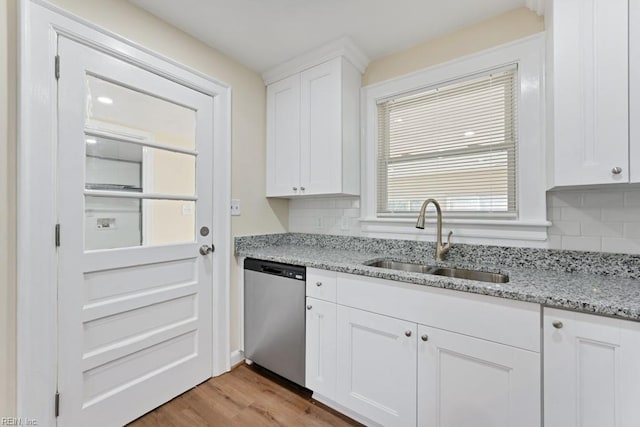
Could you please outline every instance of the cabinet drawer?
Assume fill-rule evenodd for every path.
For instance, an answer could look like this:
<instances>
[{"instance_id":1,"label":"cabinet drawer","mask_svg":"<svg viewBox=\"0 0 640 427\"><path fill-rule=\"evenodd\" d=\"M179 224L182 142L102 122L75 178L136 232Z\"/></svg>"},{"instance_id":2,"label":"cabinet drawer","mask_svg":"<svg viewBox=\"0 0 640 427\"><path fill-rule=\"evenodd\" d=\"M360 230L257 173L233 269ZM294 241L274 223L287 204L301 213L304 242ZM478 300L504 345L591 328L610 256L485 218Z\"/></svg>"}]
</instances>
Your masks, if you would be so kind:
<instances>
[{"instance_id":1,"label":"cabinet drawer","mask_svg":"<svg viewBox=\"0 0 640 427\"><path fill-rule=\"evenodd\" d=\"M336 302L336 286L337 274L336 272L307 268L306 285L306 296L311 297L330 302Z\"/></svg>"},{"instance_id":2,"label":"cabinet drawer","mask_svg":"<svg viewBox=\"0 0 640 427\"><path fill-rule=\"evenodd\" d=\"M540 352L540 305L456 291L348 274L337 273L337 303L344 305L442 329L492 341L536 352Z\"/></svg>"}]
</instances>

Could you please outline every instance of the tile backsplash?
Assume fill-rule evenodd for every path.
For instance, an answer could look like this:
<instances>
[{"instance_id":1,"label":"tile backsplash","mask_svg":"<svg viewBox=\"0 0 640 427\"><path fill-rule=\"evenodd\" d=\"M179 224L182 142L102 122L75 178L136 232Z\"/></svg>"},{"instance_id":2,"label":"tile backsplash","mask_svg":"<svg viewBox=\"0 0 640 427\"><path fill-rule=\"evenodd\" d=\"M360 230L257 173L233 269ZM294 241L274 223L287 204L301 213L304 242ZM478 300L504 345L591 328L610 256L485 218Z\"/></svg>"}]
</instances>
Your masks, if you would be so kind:
<instances>
[{"instance_id":1,"label":"tile backsplash","mask_svg":"<svg viewBox=\"0 0 640 427\"><path fill-rule=\"evenodd\" d=\"M640 254L640 188L635 187L631 189L598 189L551 191L547 193L547 217L553 224L548 231L547 248L574 250ZM339 235L361 235L358 220L360 213L360 197L337 197L335 198L316 198L294 199L290 201L289 232L330 234Z\"/></svg>"}]
</instances>

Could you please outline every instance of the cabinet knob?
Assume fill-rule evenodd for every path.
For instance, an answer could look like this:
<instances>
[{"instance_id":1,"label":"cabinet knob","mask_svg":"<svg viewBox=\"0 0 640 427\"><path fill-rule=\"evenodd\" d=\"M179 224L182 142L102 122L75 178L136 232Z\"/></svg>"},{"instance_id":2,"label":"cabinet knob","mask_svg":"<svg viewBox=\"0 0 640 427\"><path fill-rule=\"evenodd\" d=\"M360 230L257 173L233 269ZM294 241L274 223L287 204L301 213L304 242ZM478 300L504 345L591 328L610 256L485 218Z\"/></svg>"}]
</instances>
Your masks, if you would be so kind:
<instances>
[{"instance_id":1,"label":"cabinet knob","mask_svg":"<svg viewBox=\"0 0 640 427\"><path fill-rule=\"evenodd\" d=\"M428 336L429 335L425 334L421 336L422 341L426 341L424 342L428 341Z\"/></svg>"},{"instance_id":2,"label":"cabinet knob","mask_svg":"<svg viewBox=\"0 0 640 427\"><path fill-rule=\"evenodd\" d=\"M405 332L405 336L410 337L412 334L413 333L409 330L408 330L406 331Z\"/></svg>"},{"instance_id":3,"label":"cabinet knob","mask_svg":"<svg viewBox=\"0 0 640 427\"><path fill-rule=\"evenodd\" d=\"M553 327L557 329L561 329L563 327L563 323L560 321L556 321L552 322Z\"/></svg>"},{"instance_id":4,"label":"cabinet knob","mask_svg":"<svg viewBox=\"0 0 640 427\"><path fill-rule=\"evenodd\" d=\"M301 186L303 187L300 187L301 192L302 191L305 191L305 187Z\"/></svg>"},{"instance_id":5,"label":"cabinet knob","mask_svg":"<svg viewBox=\"0 0 640 427\"><path fill-rule=\"evenodd\" d=\"M316 281L316 286L318 287L322 286L322 282L318 281L317 283Z\"/></svg>"},{"instance_id":6,"label":"cabinet knob","mask_svg":"<svg viewBox=\"0 0 640 427\"><path fill-rule=\"evenodd\" d=\"M622 173L622 168L617 166L613 168L611 172L615 175L618 175Z\"/></svg>"},{"instance_id":7,"label":"cabinet knob","mask_svg":"<svg viewBox=\"0 0 640 427\"><path fill-rule=\"evenodd\" d=\"M306 306L307 310L311 310L312 309L312 305L308 305Z\"/></svg>"},{"instance_id":8,"label":"cabinet knob","mask_svg":"<svg viewBox=\"0 0 640 427\"><path fill-rule=\"evenodd\" d=\"M297 187L293 187L293 191L297 191L299 189Z\"/></svg>"}]
</instances>

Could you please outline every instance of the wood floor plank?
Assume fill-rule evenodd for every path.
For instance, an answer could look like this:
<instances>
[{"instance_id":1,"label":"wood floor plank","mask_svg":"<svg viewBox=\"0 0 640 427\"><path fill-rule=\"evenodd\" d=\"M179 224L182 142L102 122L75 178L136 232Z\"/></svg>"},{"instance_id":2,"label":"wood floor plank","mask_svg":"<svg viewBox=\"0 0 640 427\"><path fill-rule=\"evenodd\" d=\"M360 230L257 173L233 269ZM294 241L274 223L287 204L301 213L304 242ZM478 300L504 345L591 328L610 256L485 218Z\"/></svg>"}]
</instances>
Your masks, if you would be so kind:
<instances>
[{"instance_id":1,"label":"wood floor plank","mask_svg":"<svg viewBox=\"0 0 640 427\"><path fill-rule=\"evenodd\" d=\"M290 426L315 427L338 427L359 426L362 425L313 400L308 391L259 368L241 364L228 373L209 380L131 423L130 427L191 427L195 426L236 427L286 427Z\"/></svg>"}]
</instances>

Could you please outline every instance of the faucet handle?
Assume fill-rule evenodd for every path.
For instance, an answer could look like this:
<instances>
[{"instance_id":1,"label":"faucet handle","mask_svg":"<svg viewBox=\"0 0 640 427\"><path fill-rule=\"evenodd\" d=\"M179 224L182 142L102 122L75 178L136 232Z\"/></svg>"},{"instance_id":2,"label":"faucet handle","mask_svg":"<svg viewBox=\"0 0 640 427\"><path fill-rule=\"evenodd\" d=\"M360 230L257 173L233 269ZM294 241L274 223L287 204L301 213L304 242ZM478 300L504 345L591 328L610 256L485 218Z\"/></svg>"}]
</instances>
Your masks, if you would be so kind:
<instances>
[{"instance_id":1,"label":"faucet handle","mask_svg":"<svg viewBox=\"0 0 640 427\"><path fill-rule=\"evenodd\" d=\"M449 250L451 247L451 240L453 233L453 231L449 231L447 239L447 242L444 246L443 244L443 249L445 252Z\"/></svg>"}]
</instances>

